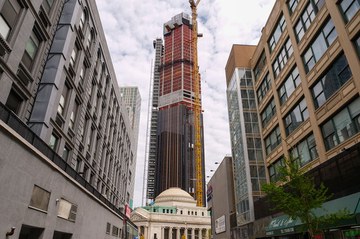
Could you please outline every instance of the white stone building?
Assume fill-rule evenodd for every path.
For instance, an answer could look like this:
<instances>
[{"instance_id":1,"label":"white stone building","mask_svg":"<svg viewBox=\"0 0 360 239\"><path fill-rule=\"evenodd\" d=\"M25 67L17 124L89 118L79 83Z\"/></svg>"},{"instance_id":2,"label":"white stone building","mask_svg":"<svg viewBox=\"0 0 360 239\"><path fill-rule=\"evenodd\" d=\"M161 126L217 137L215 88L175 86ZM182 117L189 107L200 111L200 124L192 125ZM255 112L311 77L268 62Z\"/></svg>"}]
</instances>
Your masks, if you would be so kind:
<instances>
[{"instance_id":1,"label":"white stone building","mask_svg":"<svg viewBox=\"0 0 360 239\"><path fill-rule=\"evenodd\" d=\"M141 239L181 239L179 238L196 239L200 238L205 239L210 238L211 221L209 213L205 207L200 207L196 206L196 202L190 194L179 188L169 188L156 197L154 205L136 208L131 215L131 219L138 228L139 235Z\"/></svg>"}]
</instances>

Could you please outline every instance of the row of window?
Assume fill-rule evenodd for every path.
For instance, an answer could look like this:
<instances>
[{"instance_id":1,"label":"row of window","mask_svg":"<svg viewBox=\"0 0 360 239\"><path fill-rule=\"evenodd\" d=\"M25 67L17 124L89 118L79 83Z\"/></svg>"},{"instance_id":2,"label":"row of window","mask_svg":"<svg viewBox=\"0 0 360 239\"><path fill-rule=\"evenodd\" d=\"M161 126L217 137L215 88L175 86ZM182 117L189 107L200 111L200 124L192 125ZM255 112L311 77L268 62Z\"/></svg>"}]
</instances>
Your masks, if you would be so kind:
<instances>
[{"instance_id":1,"label":"row of window","mask_svg":"<svg viewBox=\"0 0 360 239\"><path fill-rule=\"evenodd\" d=\"M339 90L341 86L345 84L352 76L347 60L344 54L341 54L329 67L325 72L320 78L310 89L312 93L313 99L314 104L316 109L323 105L327 100ZM300 84L300 80L299 73L296 66L289 75L284 82L279 88L278 93L281 104L284 104L291 94L295 91L296 87ZM271 108L269 103L261 113L262 123L263 129L275 114L276 111L274 103ZM291 124L296 118L300 119L300 112L294 108L295 112L285 117L285 126L290 128L287 130L287 134L289 134L295 129L298 124ZM303 113L307 114L307 110ZM297 121L300 123L301 121Z\"/></svg>"},{"instance_id":2,"label":"row of window","mask_svg":"<svg viewBox=\"0 0 360 239\"><path fill-rule=\"evenodd\" d=\"M320 126L322 133L326 149L329 150L339 144L343 142L354 135L360 132L360 98L357 98L330 119ZM306 137L291 149L290 154L292 157L292 159L297 161L299 166L303 166L312 161L318 157L318 152L317 152L315 139L313 134ZM271 182L272 181L277 181L279 174L278 169L280 166L284 166L284 158L282 157L270 165L268 169Z\"/></svg>"},{"instance_id":3,"label":"row of window","mask_svg":"<svg viewBox=\"0 0 360 239\"><path fill-rule=\"evenodd\" d=\"M320 126L322 132L326 150L329 150L339 144L356 134L360 132L360 98L358 98L352 102L339 112ZM304 140L300 142L297 146L292 149L291 154L294 158L299 160L299 165L303 166L310 161L314 160L317 156L316 146L314 137L311 135ZM291 133L300 124L309 117L304 98L302 99L296 107L286 116L284 121L287 135ZM278 126L264 139L265 143L266 153L268 154L281 143L281 139L279 127Z\"/></svg>"},{"instance_id":4,"label":"row of window","mask_svg":"<svg viewBox=\"0 0 360 239\"><path fill-rule=\"evenodd\" d=\"M106 234L110 235L110 232L112 236L121 238L122 236L122 232L121 228L118 227L114 225L113 224L111 228L111 224L108 222L107 221L106 228ZM111 232L112 230L112 234Z\"/></svg>"},{"instance_id":5,"label":"row of window","mask_svg":"<svg viewBox=\"0 0 360 239\"><path fill-rule=\"evenodd\" d=\"M323 31L317 36L312 45L308 48L303 56L303 60L308 73L314 65L320 58L337 36L334 26L330 19L327 24L323 27ZM298 42L300 42L303 37L318 13L325 3L325 0L309 0L303 11L300 15L294 27L294 31ZM356 14L360 9L360 5L359 0L339 0L337 3L342 14L343 14L345 22L349 22ZM272 33L269 38L268 43L270 51L271 53L273 51L286 27L285 17L281 15ZM289 40L282 48L281 52L273 63L273 69L276 77L282 69L282 64L286 63L287 58L292 54L286 54L286 49L291 50L291 43ZM266 63L266 58L264 50L254 68L254 72L255 80L257 80ZM294 11L298 4L299 0L288 0L287 4L290 14Z\"/></svg>"}]
</instances>

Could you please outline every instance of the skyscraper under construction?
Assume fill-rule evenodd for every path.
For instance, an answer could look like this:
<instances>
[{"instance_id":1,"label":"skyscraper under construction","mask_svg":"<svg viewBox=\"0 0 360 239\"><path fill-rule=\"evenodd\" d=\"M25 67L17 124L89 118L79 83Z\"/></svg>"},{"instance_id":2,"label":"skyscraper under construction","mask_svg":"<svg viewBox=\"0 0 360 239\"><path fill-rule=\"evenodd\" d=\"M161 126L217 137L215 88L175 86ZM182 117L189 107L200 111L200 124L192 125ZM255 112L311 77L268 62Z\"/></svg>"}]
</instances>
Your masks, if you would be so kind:
<instances>
[{"instance_id":1,"label":"skyscraper under construction","mask_svg":"<svg viewBox=\"0 0 360 239\"><path fill-rule=\"evenodd\" d=\"M151 126L149 157L147 176L147 199L152 200L163 191L171 187L179 187L195 196L196 177L195 172L194 143L194 83L192 75L193 66L192 45L192 25L190 16L184 13L175 16L169 21L164 24L164 45L158 46L163 42L156 40L154 46L156 50L154 70L154 80L152 93L157 105L152 107ZM201 118L201 140L203 143L203 132L202 115ZM204 156L202 156L202 169L204 174ZM152 150L156 144L156 154ZM153 133L156 131L156 138Z\"/></svg>"}]
</instances>

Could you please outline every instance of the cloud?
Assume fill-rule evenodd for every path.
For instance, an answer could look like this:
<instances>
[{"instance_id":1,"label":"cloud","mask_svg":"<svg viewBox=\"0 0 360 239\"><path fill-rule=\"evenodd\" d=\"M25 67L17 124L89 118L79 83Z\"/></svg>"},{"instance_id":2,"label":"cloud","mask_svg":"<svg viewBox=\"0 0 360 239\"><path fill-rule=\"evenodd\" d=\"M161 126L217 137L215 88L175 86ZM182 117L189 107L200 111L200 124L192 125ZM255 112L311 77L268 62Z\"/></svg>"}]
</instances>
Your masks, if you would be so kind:
<instances>
[{"instance_id":1,"label":"cloud","mask_svg":"<svg viewBox=\"0 0 360 239\"><path fill-rule=\"evenodd\" d=\"M198 9L198 30L205 35L198 42L199 65L202 78L202 99L204 114L204 119L206 171L211 177L210 170L216 169L215 162L220 162L226 154L231 154L226 95L225 65L233 44L257 44L261 34L260 29L264 26L275 0L201 0ZM136 182L134 197L136 206L140 206L142 201L146 131L148 116L149 89L152 70L151 63L154 57L153 40L163 35L163 24L168 21L175 15L181 12L191 13L188 1L180 0L140 0L136 1L122 0L96 0L117 78L120 86L138 86L142 99L140 128L137 159Z\"/></svg>"}]
</instances>

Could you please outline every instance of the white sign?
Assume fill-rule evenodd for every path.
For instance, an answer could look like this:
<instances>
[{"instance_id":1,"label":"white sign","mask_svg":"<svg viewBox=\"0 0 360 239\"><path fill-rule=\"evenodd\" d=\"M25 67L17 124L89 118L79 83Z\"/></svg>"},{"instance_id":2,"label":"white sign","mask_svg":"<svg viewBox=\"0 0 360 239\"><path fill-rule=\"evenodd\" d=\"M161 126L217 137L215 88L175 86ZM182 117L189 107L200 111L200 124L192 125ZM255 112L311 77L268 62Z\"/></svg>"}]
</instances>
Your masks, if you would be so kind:
<instances>
[{"instance_id":1,"label":"white sign","mask_svg":"<svg viewBox=\"0 0 360 239\"><path fill-rule=\"evenodd\" d=\"M225 216L224 214L223 216L222 216L215 220L215 233L218 234L226 231Z\"/></svg>"}]
</instances>

